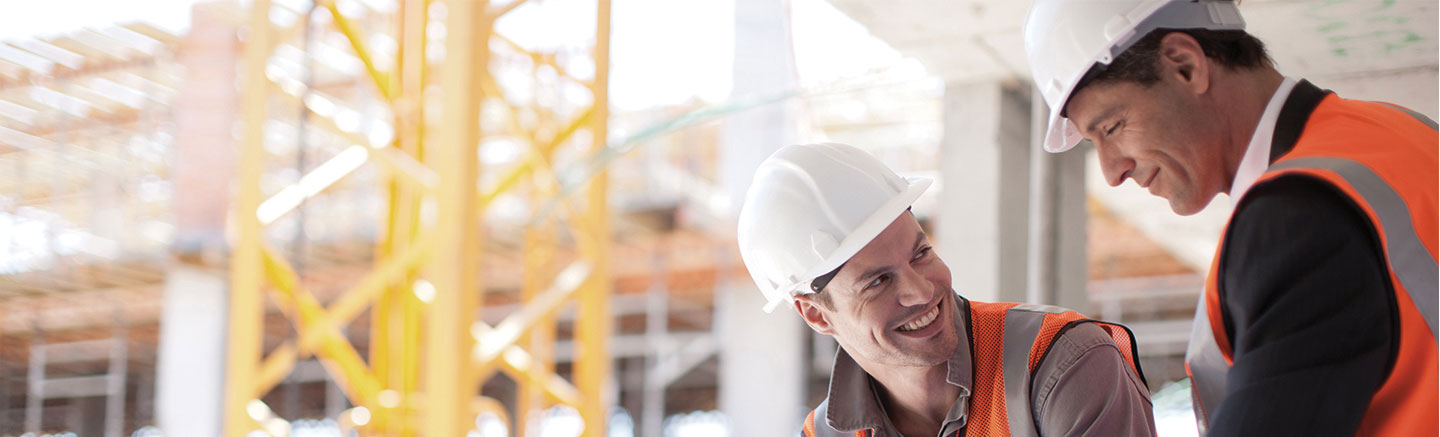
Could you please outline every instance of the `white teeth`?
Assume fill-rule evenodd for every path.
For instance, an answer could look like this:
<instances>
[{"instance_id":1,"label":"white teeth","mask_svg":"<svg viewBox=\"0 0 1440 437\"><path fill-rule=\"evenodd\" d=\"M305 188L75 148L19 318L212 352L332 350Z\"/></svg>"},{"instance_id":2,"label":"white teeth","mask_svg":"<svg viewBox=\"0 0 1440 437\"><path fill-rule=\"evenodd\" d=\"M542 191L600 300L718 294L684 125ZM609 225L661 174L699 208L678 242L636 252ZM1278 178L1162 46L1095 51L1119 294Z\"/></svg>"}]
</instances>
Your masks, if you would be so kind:
<instances>
[{"instance_id":1,"label":"white teeth","mask_svg":"<svg viewBox=\"0 0 1440 437\"><path fill-rule=\"evenodd\" d=\"M902 331L914 331L929 326L932 322L938 318L939 312L939 308L937 306L919 319L913 322L906 324L899 328Z\"/></svg>"}]
</instances>

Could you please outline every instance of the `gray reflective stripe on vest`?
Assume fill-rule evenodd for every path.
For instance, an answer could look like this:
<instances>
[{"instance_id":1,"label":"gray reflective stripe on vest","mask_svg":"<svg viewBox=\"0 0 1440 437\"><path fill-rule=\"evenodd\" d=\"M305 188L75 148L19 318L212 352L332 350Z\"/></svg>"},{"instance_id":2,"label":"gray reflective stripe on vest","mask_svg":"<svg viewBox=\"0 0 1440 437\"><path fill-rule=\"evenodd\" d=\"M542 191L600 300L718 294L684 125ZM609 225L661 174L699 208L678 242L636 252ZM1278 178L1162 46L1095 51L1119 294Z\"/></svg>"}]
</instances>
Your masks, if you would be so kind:
<instances>
[{"instance_id":1,"label":"gray reflective stripe on vest","mask_svg":"<svg viewBox=\"0 0 1440 437\"><path fill-rule=\"evenodd\" d=\"M1208 430L1208 410L1217 406L1225 391L1226 376L1230 366L1226 362L1213 334L1207 311L1206 294L1202 292L1198 303L1189 344L1185 358L1191 379L1193 407L1199 430L1202 435Z\"/></svg>"},{"instance_id":2,"label":"gray reflective stripe on vest","mask_svg":"<svg viewBox=\"0 0 1440 437\"><path fill-rule=\"evenodd\" d=\"M1385 238L1387 264L1396 277L1431 330L1433 342L1437 336L1437 306L1440 306L1440 267L1416 234L1408 207L1396 191L1368 167L1356 161L1334 157L1306 157L1281 161L1267 171L1302 169L1320 169L1332 171L1346 181L1374 211ZM1230 367L1225 361L1216 341L1206 308L1206 296L1202 293L1198 304L1186 360L1190 375L1195 403L1194 409L1203 435L1208 424L1206 409L1214 410L1223 396L1226 378Z\"/></svg>"},{"instance_id":3,"label":"gray reflective stripe on vest","mask_svg":"<svg viewBox=\"0 0 1440 437\"><path fill-rule=\"evenodd\" d=\"M1433 129L1437 129L1437 122L1422 114L1405 107L1384 102L1376 102L1389 107L1402 111Z\"/></svg>"},{"instance_id":4,"label":"gray reflective stripe on vest","mask_svg":"<svg viewBox=\"0 0 1440 437\"><path fill-rule=\"evenodd\" d=\"M828 397L814 410L814 425L815 433L813 437L853 437L855 432L843 432L835 430L829 425L827 417L828 405Z\"/></svg>"},{"instance_id":5,"label":"gray reflective stripe on vest","mask_svg":"<svg viewBox=\"0 0 1440 437\"><path fill-rule=\"evenodd\" d=\"M1356 161L1334 157L1305 157L1282 161L1273 166L1270 170L1307 169L1323 169L1332 171L1348 182L1372 209L1379 220L1386 244L1386 255L1389 266L1430 328L1433 342L1437 339L1437 309L1440 304L1440 266L1421 241L1414 228L1409 208L1397 192L1370 168Z\"/></svg>"},{"instance_id":6,"label":"gray reflective stripe on vest","mask_svg":"<svg viewBox=\"0 0 1440 437\"><path fill-rule=\"evenodd\" d=\"M1038 437L1030 399L1030 383L1029 356L1035 340L1041 330L1045 313L1060 313L1068 310L1063 308L1045 305L1018 305L1008 310L1005 317L1002 352L1002 362L1007 415L1011 437Z\"/></svg>"}]
</instances>

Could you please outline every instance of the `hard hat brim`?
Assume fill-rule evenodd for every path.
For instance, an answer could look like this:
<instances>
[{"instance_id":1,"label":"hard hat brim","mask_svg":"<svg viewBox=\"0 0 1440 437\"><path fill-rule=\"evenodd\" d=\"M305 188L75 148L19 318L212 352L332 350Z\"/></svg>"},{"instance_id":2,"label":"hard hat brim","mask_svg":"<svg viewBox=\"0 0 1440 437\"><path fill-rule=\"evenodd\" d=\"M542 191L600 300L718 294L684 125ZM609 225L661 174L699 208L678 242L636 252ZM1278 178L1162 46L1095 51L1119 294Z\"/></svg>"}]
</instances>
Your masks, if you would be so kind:
<instances>
[{"instance_id":1,"label":"hard hat brim","mask_svg":"<svg viewBox=\"0 0 1440 437\"><path fill-rule=\"evenodd\" d=\"M784 293L779 293L765 305L764 311L771 312L780 305L791 301L795 295L814 294L807 285L810 281L837 268L847 261L867 245L915 202L932 185L933 180L929 178L906 178L908 185L905 190L889 200L867 218L840 242L839 246L830 255L803 275L801 281L784 287Z\"/></svg>"},{"instance_id":2,"label":"hard hat brim","mask_svg":"<svg viewBox=\"0 0 1440 437\"><path fill-rule=\"evenodd\" d=\"M1058 108L1051 108L1043 146L1046 151L1052 153L1060 153L1070 150L1084 139L1075 126L1068 118L1061 115L1063 104Z\"/></svg>"}]
</instances>

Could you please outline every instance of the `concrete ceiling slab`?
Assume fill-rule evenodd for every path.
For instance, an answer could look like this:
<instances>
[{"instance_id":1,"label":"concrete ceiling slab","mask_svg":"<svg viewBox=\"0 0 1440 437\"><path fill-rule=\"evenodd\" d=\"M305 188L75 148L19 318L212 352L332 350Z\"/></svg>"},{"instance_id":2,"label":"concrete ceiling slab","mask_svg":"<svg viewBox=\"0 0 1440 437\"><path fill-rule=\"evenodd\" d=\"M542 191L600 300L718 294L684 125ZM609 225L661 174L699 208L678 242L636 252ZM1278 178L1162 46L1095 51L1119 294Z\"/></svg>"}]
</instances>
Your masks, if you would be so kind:
<instances>
[{"instance_id":1,"label":"concrete ceiling slab","mask_svg":"<svg viewBox=\"0 0 1440 437\"><path fill-rule=\"evenodd\" d=\"M1387 76L1414 70L1435 71L1440 52L1440 40L1437 36L1437 3L1430 0L1330 0L1321 2L1285 0L1251 0L1240 3L1250 31L1267 43L1282 73L1297 77L1350 80L1373 76ZM993 80L1000 74L1028 80L1028 64L1025 60L1021 30L1029 1L977 0L962 1L922 0L879 2L860 0L830 0L833 5L902 53L919 59L931 72L950 82Z\"/></svg>"}]
</instances>

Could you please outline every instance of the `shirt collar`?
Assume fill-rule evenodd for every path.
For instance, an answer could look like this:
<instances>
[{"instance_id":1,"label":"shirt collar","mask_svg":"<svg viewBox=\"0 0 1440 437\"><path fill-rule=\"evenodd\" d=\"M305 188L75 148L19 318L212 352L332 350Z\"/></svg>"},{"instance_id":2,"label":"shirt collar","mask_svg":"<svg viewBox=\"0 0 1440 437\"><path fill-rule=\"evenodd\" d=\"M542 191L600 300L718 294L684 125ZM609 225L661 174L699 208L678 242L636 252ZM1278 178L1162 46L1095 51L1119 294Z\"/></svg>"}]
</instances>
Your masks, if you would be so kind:
<instances>
[{"instance_id":1,"label":"shirt collar","mask_svg":"<svg viewBox=\"0 0 1440 437\"><path fill-rule=\"evenodd\" d=\"M1292 78L1286 77L1273 94L1266 106L1251 138L1241 162L1237 168L1229 193L1230 198L1237 200L1253 185L1270 165L1270 150L1274 133L1281 110L1287 98L1297 83Z\"/></svg>"},{"instance_id":2,"label":"shirt collar","mask_svg":"<svg viewBox=\"0 0 1440 437\"><path fill-rule=\"evenodd\" d=\"M837 350L827 395L828 404L825 421L833 428L840 431L888 428L889 421L879 397L872 385L872 379L842 347ZM947 382L960 388L960 394L946 418L947 422L964 419L968 410L968 400L973 380L968 315L968 302L957 295L953 307L965 307L965 312L958 308L953 308L959 341L956 350L947 361Z\"/></svg>"}]
</instances>

